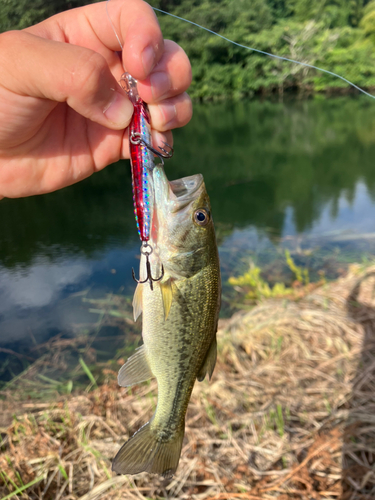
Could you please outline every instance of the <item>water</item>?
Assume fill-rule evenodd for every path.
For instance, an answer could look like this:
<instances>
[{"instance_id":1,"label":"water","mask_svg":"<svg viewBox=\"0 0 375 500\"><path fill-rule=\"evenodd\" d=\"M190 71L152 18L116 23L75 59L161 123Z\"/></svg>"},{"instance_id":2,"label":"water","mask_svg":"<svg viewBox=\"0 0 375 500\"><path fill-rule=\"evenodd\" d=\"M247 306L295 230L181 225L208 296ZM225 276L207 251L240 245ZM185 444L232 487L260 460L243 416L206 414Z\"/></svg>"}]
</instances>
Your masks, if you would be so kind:
<instances>
[{"instance_id":1,"label":"water","mask_svg":"<svg viewBox=\"0 0 375 500\"><path fill-rule=\"evenodd\" d=\"M228 277L245 271L250 259L262 268L264 276L269 282L294 280L285 263L284 249L289 248L296 263L308 267L312 280L323 270L329 279L341 273L348 262L371 257L375 252L375 106L368 98L345 98L326 100L278 102L261 101L196 106L192 123L175 133L175 157L165 165L169 179L201 172L204 176L211 201L220 249L224 283L224 315L229 315L238 299L235 291L225 283ZM130 297L134 290L130 267L138 267L139 242L133 217L130 174L128 162L119 162L79 184L48 195L16 200L1 200L0 208L0 350L11 350L34 359L41 344L52 338L73 338L83 333L119 337L107 354L114 356L131 328L129 320L125 327L104 321L96 304L111 294ZM0 361L13 362L13 369L0 371L0 378L9 379L25 368L26 360L8 352L0 352Z\"/></svg>"}]
</instances>

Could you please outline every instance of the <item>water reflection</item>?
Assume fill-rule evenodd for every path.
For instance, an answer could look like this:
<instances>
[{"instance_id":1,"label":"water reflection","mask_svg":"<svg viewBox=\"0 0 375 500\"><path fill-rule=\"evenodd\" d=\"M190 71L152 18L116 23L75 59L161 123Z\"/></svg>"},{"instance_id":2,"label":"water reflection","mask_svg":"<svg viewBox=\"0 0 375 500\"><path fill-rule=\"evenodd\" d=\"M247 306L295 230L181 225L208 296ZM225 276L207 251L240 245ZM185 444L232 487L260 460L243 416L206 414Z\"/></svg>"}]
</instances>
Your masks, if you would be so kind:
<instances>
[{"instance_id":1,"label":"water reflection","mask_svg":"<svg viewBox=\"0 0 375 500\"><path fill-rule=\"evenodd\" d=\"M45 258L38 256L27 268L17 267L11 270L1 269L0 274L0 302L1 338L3 342L13 342L27 336L28 332L36 332L46 328L47 324L55 328L67 327L69 319L64 315L62 323L58 309L54 311L52 319L47 308L52 304L58 302L62 295L69 290L73 290L78 283L84 282L91 273L91 265L84 258L52 262Z\"/></svg>"},{"instance_id":2,"label":"water reflection","mask_svg":"<svg viewBox=\"0 0 375 500\"><path fill-rule=\"evenodd\" d=\"M311 238L313 236L338 238L339 233L344 240L345 238L344 232L350 232L358 235L375 229L374 220L374 203L371 195L366 186L362 181L358 181L353 190L348 192L344 189L338 199L334 198L323 204L319 212L319 217L310 224L312 225L299 233ZM282 236L298 234L295 218L295 212L291 206L286 208Z\"/></svg>"},{"instance_id":3,"label":"water reflection","mask_svg":"<svg viewBox=\"0 0 375 500\"><path fill-rule=\"evenodd\" d=\"M375 155L375 109L368 99L339 98L334 100L276 103L258 101L238 104L225 103L208 106L196 106L192 123L175 134L175 156L167 165L167 175L172 179L202 171L211 198L220 247L224 279L244 264L242 259L250 253L263 266L280 256L280 241L299 235L298 245L318 245L313 238L325 237L319 244L327 252L339 247L341 254L359 258L363 252L373 252L373 243L370 237L358 244L355 238L345 240L342 231L369 233L374 231L375 168L373 162ZM54 333L69 330L73 324L89 322L92 317L79 298L71 299L71 294L87 290L93 296L100 296L108 292L131 294L134 287L130 275L131 266L136 266L139 243L133 218L130 174L127 162L120 162L79 184L49 195L17 200L2 200L0 204L0 341L3 345L23 339L31 342L30 330L36 342Z\"/></svg>"}]
</instances>

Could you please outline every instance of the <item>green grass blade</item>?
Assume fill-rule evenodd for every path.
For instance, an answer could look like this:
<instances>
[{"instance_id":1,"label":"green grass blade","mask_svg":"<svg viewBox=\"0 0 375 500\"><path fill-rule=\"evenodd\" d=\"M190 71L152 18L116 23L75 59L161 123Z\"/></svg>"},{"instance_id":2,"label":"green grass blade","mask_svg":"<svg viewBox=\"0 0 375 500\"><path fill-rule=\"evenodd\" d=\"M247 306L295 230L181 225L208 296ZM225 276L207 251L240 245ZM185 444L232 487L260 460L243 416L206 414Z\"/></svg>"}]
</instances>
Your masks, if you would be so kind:
<instances>
[{"instance_id":1,"label":"green grass blade","mask_svg":"<svg viewBox=\"0 0 375 500\"><path fill-rule=\"evenodd\" d=\"M79 361L82 368L92 384L97 388L98 387L95 379L92 373L89 368L84 361L83 358L79 358Z\"/></svg>"},{"instance_id":2,"label":"green grass blade","mask_svg":"<svg viewBox=\"0 0 375 500\"><path fill-rule=\"evenodd\" d=\"M60 472L66 481L67 479L68 481L68 476L64 468L60 463L58 466Z\"/></svg>"},{"instance_id":3,"label":"green grass blade","mask_svg":"<svg viewBox=\"0 0 375 500\"><path fill-rule=\"evenodd\" d=\"M39 482L43 480L43 477L39 477L37 478L25 485L16 489L15 491L0 499L1 500L8 500L17 495L21 493L28 488Z\"/></svg>"}]
</instances>

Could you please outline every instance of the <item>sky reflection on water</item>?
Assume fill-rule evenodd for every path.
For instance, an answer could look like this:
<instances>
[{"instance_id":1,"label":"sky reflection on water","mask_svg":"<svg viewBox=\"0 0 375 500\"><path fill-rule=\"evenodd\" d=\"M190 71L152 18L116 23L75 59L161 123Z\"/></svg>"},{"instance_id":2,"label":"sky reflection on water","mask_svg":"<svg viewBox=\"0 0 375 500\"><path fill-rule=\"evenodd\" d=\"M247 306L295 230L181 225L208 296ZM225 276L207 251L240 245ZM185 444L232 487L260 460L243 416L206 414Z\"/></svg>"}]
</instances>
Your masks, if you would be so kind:
<instances>
[{"instance_id":1,"label":"sky reflection on water","mask_svg":"<svg viewBox=\"0 0 375 500\"><path fill-rule=\"evenodd\" d=\"M341 195L338 200L328 202L323 208L318 219L313 224L311 228L307 231L302 232L301 234L322 236L336 232L349 232L357 234L365 233L375 230L374 218L375 212L374 202L371 197L366 186L362 181L358 181L354 190L349 199L345 190ZM282 236L297 234L295 223L295 216L294 211L291 207L287 207Z\"/></svg>"}]
</instances>

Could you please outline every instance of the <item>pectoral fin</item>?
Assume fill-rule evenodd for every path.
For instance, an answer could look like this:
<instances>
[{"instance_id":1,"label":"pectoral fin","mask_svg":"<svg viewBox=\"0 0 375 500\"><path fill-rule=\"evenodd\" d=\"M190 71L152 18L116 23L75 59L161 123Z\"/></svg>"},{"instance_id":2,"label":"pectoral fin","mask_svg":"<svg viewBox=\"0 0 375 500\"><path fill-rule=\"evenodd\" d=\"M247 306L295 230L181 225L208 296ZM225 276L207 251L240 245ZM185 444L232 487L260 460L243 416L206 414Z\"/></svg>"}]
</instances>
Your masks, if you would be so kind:
<instances>
[{"instance_id":1,"label":"pectoral fin","mask_svg":"<svg viewBox=\"0 0 375 500\"><path fill-rule=\"evenodd\" d=\"M211 343L207 353L205 359L199 372L198 373L197 378L199 382L203 381L207 373L210 380L215 367L217 356L217 346L216 333L215 336Z\"/></svg>"},{"instance_id":2,"label":"pectoral fin","mask_svg":"<svg viewBox=\"0 0 375 500\"><path fill-rule=\"evenodd\" d=\"M147 380L154 377L146 357L145 348L142 344L135 352L126 362L119 371L118 376L118 384L123 387L127 387Z\"/></svg>"},{"instance_id":3,"label":"pectoral fin","mask_svg":"<svg viewBox=\"0 0 375 500\"><path fill-rule=\"evenodd\" d=\"M142 288L143 284L138 284L135 291L132 304L133 304L133 311L134 321L136 321L142 312L143 307Z\"/></svg>"},{"instance_id":4,"label":"pectoral fin","mask_svg":"<svg viewBox=\"0 0 375 500\"><path fill-rule=\"evenodd\" d=\"M162 294L163 305L164 309L164 316L165 320L167 320L170 310L172 303L173 298L172 281L173 280L169 279L164 283L161 283L160 286Z\"/></svg>"}]
</instances>

